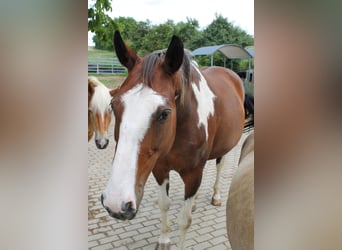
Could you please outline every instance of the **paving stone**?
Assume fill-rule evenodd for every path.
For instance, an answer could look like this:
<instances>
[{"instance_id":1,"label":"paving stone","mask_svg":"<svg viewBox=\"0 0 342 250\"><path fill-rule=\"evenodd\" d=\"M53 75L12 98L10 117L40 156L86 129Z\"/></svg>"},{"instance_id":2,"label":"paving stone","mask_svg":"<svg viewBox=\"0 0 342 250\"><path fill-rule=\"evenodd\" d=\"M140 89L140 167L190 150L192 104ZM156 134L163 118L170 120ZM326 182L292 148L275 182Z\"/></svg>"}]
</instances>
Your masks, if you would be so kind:
<instances>
[{"instance_id":1,"label":"paving stone","mask_svg":"<svg viewBox=\"0 0 342 250\"><path fill-rule=\"evenodd\" d=\"M106 236L102 233L100 234L96 234L88 236L88 241L97 240L105 237Z\"/></svg>"},{"instance_id":2,"label":"paving stone","mask_svg":"<svg viewBox=\"0 0 342 250\"><path fill-rule=\"evenodd\" d=\"M195 237L196 242L200 243L208 241L213 238L213 236L209 234L204 234L200 236L196 238Z\"/></svg>"},{"instance_id":3,"label":"paving stone","mask_svg":"<svg viewBox=\"0 0 342 250\"><path fill-rule=\"evenodd\" d=\"M210 240L210 243L215 246L216 245L217 245L221 243L223 243L227 241L227 237L224 236L226 235L222 236L224 235L217 237L216 237Z\"/></svg>"},{"instance_id":4,"label":"paving stone","mask_svg":"<svg viewBox=\"0 0 342 250\"><path fill-rule=\"evenodd\" d=\"M113 246L110 244L104 244L106 245L102 245L95 247L91 248L91 250L108 250L113 249Z\"/></svg>"},{"instance_id":5,"label":"paving stone","mask_svg":"<svg viewBox=\"0 0 342 250\"><path fill-rule=\"evenodd\" d=\"M194 248L191 249L195 250L198 250L211 249L212 245L205 241L205 242L198 244L192 247Z\"/></svg>"},{"instance_id":6,"label":"paving stone","mask_svg":"<svg viewBox=\"0 0 342 250\"><path fill-rule=\"evenodd\" d=\"M129 248L132 249L136 249L140 248L149 244L146 240L139 240L141 241L137 241L133 243L128 245Z\"/></svg>"},{"instance_id":7,"label":"paving stone","mask_svg":"<svg viewBox=\"0 0 342 250\"><path fill-rule=\"evenodd\" d=\"M93 241L88 241L88 249L90 249L92 247L97 246L100 244L95 240Z\"/></svg>"},{"instance_id":8,"label":"paving stone","mask_svg":"<svg viewBox=\"0 0 342 250\"><path fill-rule=\"evenodd\" d=\"M211 227L205 227L196 231L201 235L211 233L209 232L213 231L213 228Z\"/></svg>"},{"instance_id":9,"label":"paving stone","mask_svg":"<svg viewBox=\"0 0 342 250\"><path fill-rule=\"evenodd\" d=\"M114 242L120 239L119 238L117 235L115 235L113 236L104 238L99 240L100 244L106 244L104 243Z\"/></svg>"},{"instance_id":10,"label":"paving stone","mask_svg":"<svg viewBox=\"0 0 342 250\"><path fill-rule=\"evenodd\" d=\"M143 233L155 230L156 229L157 229L156 225L151 225L149 226L140 228L139 230L138 228L139 233ZM159 222L158 224L160 224Z\"/></svg>"},{"instance_id":11,"label":"paving stone","mask_svg":"<svg viewBox=\"0 0 342 250\"><path fill-rule=\"evenodd\" d=\"M224 244L220 244L215 246L214 246L209 249L212 250L223 250L228 249L226 250L230 250L232 249L228 246Z\"/></svg>"}]
</instances>

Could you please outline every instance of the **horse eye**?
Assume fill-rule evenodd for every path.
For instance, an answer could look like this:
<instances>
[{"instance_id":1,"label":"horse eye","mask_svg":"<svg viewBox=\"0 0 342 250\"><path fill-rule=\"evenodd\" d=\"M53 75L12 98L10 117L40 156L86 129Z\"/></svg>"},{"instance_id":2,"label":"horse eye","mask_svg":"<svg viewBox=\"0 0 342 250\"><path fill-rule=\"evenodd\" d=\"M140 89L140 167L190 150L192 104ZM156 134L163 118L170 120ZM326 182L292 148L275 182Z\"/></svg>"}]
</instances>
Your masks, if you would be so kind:
<instances>
[{"instance_id":1,"label":"horse eye","mask_svg":"<svg viewBox=\"0 0 342 250\"><path fill-rule=\"evenodd\" d=\"M166 110L162 110L158 115L157 120L161 122L166 120L168 116L171 112L171 110L169 109L164 109Z\"/></svg>"}]
</instances>

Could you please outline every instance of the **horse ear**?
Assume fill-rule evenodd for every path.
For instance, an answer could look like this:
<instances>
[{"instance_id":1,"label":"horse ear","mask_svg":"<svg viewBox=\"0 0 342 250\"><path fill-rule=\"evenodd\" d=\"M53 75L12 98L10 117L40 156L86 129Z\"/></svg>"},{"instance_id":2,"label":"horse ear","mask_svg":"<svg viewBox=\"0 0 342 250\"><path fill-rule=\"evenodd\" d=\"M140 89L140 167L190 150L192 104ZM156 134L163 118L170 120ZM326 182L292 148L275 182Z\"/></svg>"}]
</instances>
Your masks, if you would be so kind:
<instances>
[{"instance_id":1,"label":"horse ear","mask_svg":"<svg viewBox=\"0 0 342 250\"><path fill-rule=\"evenodd\" d=\"M95 86L92 79L93 78L89 78L88 76L88 97L93 95L93 94L95 90Z\"/></svg>"},{"instance_id":2,"label":"horse ear","mask_svg":"<svg viewBox=\"0 0 342 250\"><path fill-rule=\"evenodd\" d=\"M182 65L184 53L184 47L182 41L178 37L174 35L172 38L170 43L166 52L165 59L163 63L163 67L166 72L170 74L173 74L178 71L181 65Z\"/></svg>"},{"instance_id":3,"label":"horse ear","mask_svg":"<svg viewBox=\"0 0 342 250\"><path fill-rule=\"evenodd\" d=\"M132 49L127 46L126 45L122 39L119 30L115 31L113 41L116 54L121 64L125 66L128 70L131 70L134 66L137 59L138 58L136 54Z\"/></svg>"}]
</instances>

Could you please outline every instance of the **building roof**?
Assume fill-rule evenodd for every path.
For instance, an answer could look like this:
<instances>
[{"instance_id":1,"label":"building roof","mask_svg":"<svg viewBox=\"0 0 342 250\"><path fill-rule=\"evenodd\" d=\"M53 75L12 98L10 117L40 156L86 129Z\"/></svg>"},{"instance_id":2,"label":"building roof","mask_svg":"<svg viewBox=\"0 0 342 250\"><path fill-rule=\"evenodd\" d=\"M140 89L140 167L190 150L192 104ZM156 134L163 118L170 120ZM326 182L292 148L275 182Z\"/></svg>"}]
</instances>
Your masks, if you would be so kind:
<instances>
[{"instance_id":1,"label":"building roof","mask_svg":"<svg viewBox=\"0 0 342 250\"><path fill-rule=\"evenodd\" d=\"M224 45L219 45L203 47L197 49L192 52L193 57L194 56L201 55L211 55L215 52L217 51L221 52L224 56L230 59L238 59L253 58L254 56L254 48L251 48L245 49L239 45L233 44L222 44Z\"/></svg>"}]
</instances>

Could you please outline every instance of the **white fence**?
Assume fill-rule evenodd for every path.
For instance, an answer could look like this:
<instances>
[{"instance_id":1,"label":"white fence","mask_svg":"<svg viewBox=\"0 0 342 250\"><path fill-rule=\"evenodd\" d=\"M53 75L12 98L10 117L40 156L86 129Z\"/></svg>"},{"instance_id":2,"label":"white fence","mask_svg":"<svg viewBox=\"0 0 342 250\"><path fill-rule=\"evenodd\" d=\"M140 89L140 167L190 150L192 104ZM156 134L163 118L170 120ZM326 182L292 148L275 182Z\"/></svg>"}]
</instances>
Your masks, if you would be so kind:
<instances>
[{"instance_id":1,"label":"white fence","mask_svg":"<svg viewBox=\"0 0 342 250\"><path fill-rule=\"evenodd\" d=\"M104 74L119 75L127 73L127 69L121 65L117 58L88 58L88 74Z\"/></svg>"}]
</instances>

